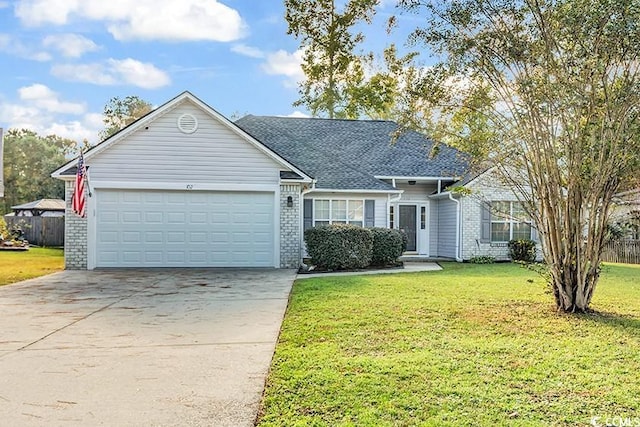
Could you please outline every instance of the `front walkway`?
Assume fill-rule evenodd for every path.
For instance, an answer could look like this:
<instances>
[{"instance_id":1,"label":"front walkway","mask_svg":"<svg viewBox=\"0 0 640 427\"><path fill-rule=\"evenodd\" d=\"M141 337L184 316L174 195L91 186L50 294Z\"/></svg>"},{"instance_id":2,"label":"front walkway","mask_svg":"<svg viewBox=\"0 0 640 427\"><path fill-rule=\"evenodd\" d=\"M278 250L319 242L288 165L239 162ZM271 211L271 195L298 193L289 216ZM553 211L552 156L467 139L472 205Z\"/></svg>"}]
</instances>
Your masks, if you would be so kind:
<instances>
[{"instance_id":1,"label":"front walkway","mask_svg":"<svg viewBox=\"0 0 640 427\"><path fill-rule=\"evenodd\" d=\"M372 275L370 274L386 274L409 273L432 271L437 271L442 270L441 266L434 262L404 262L404 268L375 269L358 271L315 273L305 273L297 275L296 279L306 279L316 277L339 276Z\"/></svg>"},{"instance_id":2,"label":"front walkway","mask_svg":"<svg viewBox=\"0 0 640 427\"><path fill-rule=\"evenodd\" d=\"M3 426L250 426L254 422L295 274L294 270L157 269L149 270L67 271L0 288L0 410Z\"/></svg>"}]
</instances>

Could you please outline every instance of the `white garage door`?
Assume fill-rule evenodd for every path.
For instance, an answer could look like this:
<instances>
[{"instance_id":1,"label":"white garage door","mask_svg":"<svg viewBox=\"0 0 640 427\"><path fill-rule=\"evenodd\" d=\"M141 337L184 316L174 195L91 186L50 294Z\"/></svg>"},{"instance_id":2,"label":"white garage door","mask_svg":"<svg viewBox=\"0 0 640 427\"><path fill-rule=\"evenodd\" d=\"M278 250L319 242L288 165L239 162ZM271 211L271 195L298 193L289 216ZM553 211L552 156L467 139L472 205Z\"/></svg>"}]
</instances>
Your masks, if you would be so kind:
<instances>
[{"instance_id":1,"label":"white garage door","mask_svg":"<svg viewBox=\"0 0 640 427\"><path fill-rule=\"evenodd\" d=\"M97 194L96 245L96 267L219 267L274 266L274 193L247 193L183 191L99 190Z\"/></svg>"}]
</instances>

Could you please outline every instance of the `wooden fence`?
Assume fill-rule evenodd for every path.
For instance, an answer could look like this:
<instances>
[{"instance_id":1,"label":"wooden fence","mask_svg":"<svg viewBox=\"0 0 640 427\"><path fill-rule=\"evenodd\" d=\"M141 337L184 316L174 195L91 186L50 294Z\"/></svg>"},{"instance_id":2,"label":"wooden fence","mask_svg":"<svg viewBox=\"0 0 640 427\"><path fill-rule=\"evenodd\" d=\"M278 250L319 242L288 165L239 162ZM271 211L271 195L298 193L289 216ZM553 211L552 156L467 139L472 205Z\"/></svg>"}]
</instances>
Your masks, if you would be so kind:
<instances>
[{"instance_id":1,"label":"wooden fence","mask_svg":"<svg viewBox=\"0 0 640 427\"><path fill-rule=\"evenodd\" d=\"M21 228L24 233L24 238L31 244L39 246L54 247L64 246L64 217L42 217L38 216L32 217L20 216L16 217L6 216L4 218L9 230L16 226Z\"/></svg>"},{"instance_id":2,"label":"wooden fence","mask_svg":"<svg viewBox=\"0 0 640 427\"><path fill-rule=\"evenodd\" d=\"M621 240L610 242L606 244L603 253L603 261L609 262L622 263L640 264L640 240Z\"/></svg>"}]
</instances>

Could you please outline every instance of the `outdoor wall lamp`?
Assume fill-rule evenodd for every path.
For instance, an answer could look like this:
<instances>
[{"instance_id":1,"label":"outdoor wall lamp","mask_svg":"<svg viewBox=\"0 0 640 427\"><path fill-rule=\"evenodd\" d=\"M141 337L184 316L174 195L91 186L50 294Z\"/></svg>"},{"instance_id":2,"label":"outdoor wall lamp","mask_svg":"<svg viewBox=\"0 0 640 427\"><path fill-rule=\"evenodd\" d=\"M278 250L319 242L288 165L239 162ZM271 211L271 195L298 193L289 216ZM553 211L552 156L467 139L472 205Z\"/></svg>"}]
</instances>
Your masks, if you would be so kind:
<instances>
[{"instance_id":1,"label":"outdoor wall lamp","mask_svg":"<svg viewBox=\"0 0 640 427\"><path fill-rule=\"evenodd\" d=\"M287 199L287 207L293 207L293 200L292 196L288 196Z\"/></svg>"},{"instance_id":2,"label":"outdoor wall lamp","mask_svg":"<svg viewBox=\"0 0 640 427\"><path fill-rule=\"evenodd\" d=\"M407 184L412 185L416 185L416 181L415 180L411 180L407 182L409 183Z\"/></svg>"}]
</instances>

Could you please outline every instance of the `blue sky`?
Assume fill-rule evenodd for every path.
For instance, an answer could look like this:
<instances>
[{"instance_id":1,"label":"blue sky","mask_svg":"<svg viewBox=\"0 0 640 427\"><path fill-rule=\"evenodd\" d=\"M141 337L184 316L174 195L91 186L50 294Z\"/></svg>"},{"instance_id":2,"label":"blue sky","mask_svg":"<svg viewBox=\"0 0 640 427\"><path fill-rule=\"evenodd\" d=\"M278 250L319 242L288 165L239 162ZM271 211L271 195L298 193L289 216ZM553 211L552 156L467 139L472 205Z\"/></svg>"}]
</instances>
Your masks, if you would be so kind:
<instances>
[{"instance_id":1,"label":"blue sky","mask_svg":"<svg viewBox=\"0 0 640 427\"><path fill-rule=\"evenodd\" d=\"M291 105L298 98L297 83L301 77L299 42L286 34L283 0L111 0L0 0L0 128L30 128L44 135L51 133L78 140L86 138L93 144L103 126L101 113L105 104L114 96L136 95L157 106L187 89L226 116L247 114L276 115L307 114L306 109ZM395 12L395 1L385 0L378 8L374 25L366 28L366 49L381 52L391 41L403 45L406 36L399 33L389 36L384 29L387 18Z\"/></svg>"}]
</instances>

